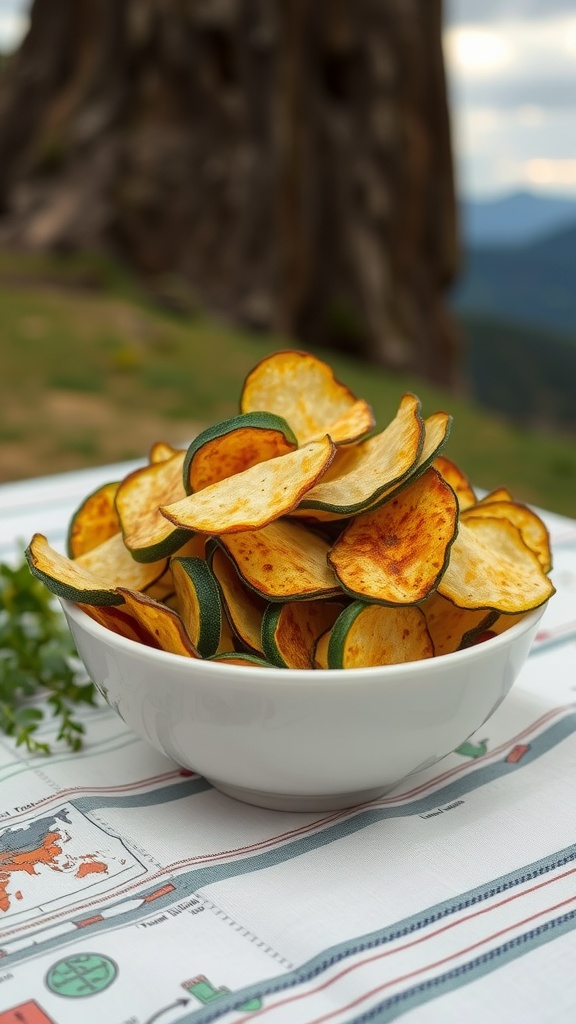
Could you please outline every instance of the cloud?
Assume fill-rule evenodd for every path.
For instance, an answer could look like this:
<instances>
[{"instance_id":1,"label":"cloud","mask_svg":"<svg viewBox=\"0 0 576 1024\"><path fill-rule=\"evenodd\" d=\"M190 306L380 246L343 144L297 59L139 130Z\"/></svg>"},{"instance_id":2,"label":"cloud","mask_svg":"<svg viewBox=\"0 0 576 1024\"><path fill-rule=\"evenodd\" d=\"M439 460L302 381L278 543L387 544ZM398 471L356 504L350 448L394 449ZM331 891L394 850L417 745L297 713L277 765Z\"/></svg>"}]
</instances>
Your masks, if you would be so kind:
<instances>
[{"instance_id":1,"label":"cloud","mask_svg":"<svg viewBox=\"0 0 576 1024\"><path fill-rule=\"evenodd\" d=\"M3 6L0 6L0 52L8 53L14 50L19 44L26 30L28 23L27 15L7 10L3 10Z\"/></svg>"},{"instance_id":2,"label":"cloud","mask_svg":"<svg viewBox=\"0 0 576 1024\"><path fill-rule=\"evenodd\" d=\"M477 24L488 24L492 25L501 21L516 20L545 21L557 15L574 14L574 0L479 0L445 0L445 23L452 25Z\"/></svg>"},{"instance_id":3,"label":"cloud","mask_svg":"<svg viewBox=\"0 0 576 1024\"><path fill-rule=\"evenodd\" d=\"M573 0L568 3L551 0L485 0L481 3L464 0L446 0L447 19L444 35L444 46L452 120L457 179L463 192L476 194L528 187L549 192L576 193L574 140L576 133L576 8Z\"/></svg>"},{"instance_id":4,"label":"cloud","mask_svg":"<svg viewBox=\"0 0 576 1024\"><path fill-rule=\"evenodd\" d=\"M28 14L32 0L0 0L0 52L8 53L14 50L20 43L28 27Z\"/></svg>"}]
</instances>

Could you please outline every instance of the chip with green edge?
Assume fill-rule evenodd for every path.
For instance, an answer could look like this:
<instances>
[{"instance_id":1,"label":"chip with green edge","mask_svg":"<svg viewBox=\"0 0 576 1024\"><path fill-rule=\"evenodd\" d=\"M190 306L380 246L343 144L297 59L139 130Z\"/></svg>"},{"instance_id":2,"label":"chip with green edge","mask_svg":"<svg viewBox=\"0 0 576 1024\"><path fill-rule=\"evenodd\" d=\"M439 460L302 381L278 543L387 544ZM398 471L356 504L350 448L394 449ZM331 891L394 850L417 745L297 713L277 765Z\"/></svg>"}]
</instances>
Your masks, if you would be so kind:
<instances>
[{"instance_id":1,"label":"chip with green edge","mask_svg":"<svg viewBox=\"0 0 576 1024\"><path fill-rule=\"evenodd\" d=\"M449 564L438 585L438 592L461 608L491 608L501 612L514 614L531 610L545 603L555 592L554 586L542 567L536 554L527 547L518 528L505 518L462 517L459 526L458 535L451 548Z\"/></svg>"},{"instance_id":2,"label":"chip with green edge","mask_svg":"<svg viewBox=\"0 0 576 1024\"><path fill-rule=\"evenodd\" d=\"M204 430L192 441L186 453L183 466L183 482L186 493L190 494L250 468L250 467L295 450L298 446L295 436L285 420L278 416L264 411L257 411L236 416Z\"/></svg>"},{"instance_id":3,"label":"chip with green edge","mask_svg":"<svg viewBox=\"0 0 576 1024\"><path fill-rule=\"evenodd\" d=\"M391 500L375 509L359 515L350 521L332 547L328 559L344 591L354 597L384 604L416 604L434 590L446 569L450 550L458 529L458 506L455 494L435 469L429 468L421 475L401 489Z\"/></svg>"},{"instance_id":4,"label":"chip with green edge","mask_svg":"<svg viewBox=\"0 0 576 1024\"><path fill-rule=\"evenodd\" d=\"M298 504L304 493L312 487L328 468L335 453L335 446L327 435L320 441L311 442L296 450L253 466L233 476L223 479L160 509L163 516L177 528L217 535L258 529L290 511Z\"/></svg>"},{"instance_id":5,"label":"chip with green edge","mask_svg":"<svg viewBox=\"0 0 576 1024\"><path fill-rule=\"evenodd\" d=\"M427 628L425 616L420 608L413 606L395 608L355 601L343 610L331 630L327 647L327 664L329 669L349 669L397 664L430 658L434 656L434 647Z\"/></svg>"},{"instance_id":6,"label":"chip with green edge","mask_svg":"<svg viewBox=\"0 0 576 1024\"><path fill-rule=\"evenodd\" d=\"M215 653L218 649L221 637L223 616L219 590L215 577L206 561L198 557L173 557L170 563L176 591L179 613L187 633L200 656L207 657Z\"/></svg>"},{"instance_id":7,"label":"chip with green edge","mask_svg":"<svg viewBox=\"0 0 576 1024\"><path fill-rule=\"evenodd\" d=\"M177 500L185 495L182 479L182 469L185 456L185 451L178 451L173 456L133 471L119 485L115 501L125 544L135 560L145 562L168 556L181 548L188 538L191 531L184 528L177 528L160 513L160 506Z\"/></svg>"},{"instance_id":8,"label":"chip with green edge","mask_svg":"<svg viewBox=\"0 0 576 1024\"><path fill-rule=\"evenodd\" d=\"M265 657L272 663L280 667L304 669L313 668L315 647L319 636L332 626L343 609L343 603L323 600L301 602L297 601L268 605L262 620L262 646Z\"/></svg>"}]
</instances>

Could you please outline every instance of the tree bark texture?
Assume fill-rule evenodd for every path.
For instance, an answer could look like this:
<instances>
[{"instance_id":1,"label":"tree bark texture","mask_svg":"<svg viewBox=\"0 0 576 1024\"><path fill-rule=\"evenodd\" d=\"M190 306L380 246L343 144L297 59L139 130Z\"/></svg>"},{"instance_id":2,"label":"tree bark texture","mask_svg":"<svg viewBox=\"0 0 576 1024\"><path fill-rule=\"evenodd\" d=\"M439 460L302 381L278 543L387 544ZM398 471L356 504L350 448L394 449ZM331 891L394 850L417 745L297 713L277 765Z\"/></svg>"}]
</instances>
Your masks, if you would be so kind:
<instances>
[{"instance_id":1,"label":"tree bark texture","mask_svg":"<svg viewBox=\"0 0 576 1024\"><path fill-rule=\"evenodd\" d=\"M457 267L457 238L449 120L441 43L442 0L34 0L29 33L4 78L0 96L0 240L29 248L106 249L122 257L149 279L172 272L186 280L205 307L238 323L281 332L307 343L359 351L379 363L450 384L458 364L458 341L443 298Z\"/></svg>"}]
</instances>

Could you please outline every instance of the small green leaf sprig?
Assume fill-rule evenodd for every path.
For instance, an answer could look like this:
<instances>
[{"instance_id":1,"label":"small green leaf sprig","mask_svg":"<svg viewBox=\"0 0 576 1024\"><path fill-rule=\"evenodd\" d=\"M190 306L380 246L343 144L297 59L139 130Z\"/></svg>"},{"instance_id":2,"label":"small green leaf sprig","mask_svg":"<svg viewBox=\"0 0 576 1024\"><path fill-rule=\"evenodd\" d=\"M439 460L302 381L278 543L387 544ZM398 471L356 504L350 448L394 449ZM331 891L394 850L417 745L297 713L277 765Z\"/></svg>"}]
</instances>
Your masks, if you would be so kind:
<instances>
[{"instance_id":1,"label":"small green leaf sprig","mask_svg":"<svg viewBox=\"0 0 576 1024\"><path fill-rule=\"evenodd\" d=\"M15 739L16 745L25 747L28 752L35 754L51 754L52 749L49 743L39 740L35 734L50 712L58 725L56 740L72 751L81 750L84 728L73 713L79 704L95 704L95 687L86 677L77 658L72 638L63 615L55 604L52 596L42 583L32 576L26 560L14 566L0 562L0 730Z\"/></svg>"}]
</instances>

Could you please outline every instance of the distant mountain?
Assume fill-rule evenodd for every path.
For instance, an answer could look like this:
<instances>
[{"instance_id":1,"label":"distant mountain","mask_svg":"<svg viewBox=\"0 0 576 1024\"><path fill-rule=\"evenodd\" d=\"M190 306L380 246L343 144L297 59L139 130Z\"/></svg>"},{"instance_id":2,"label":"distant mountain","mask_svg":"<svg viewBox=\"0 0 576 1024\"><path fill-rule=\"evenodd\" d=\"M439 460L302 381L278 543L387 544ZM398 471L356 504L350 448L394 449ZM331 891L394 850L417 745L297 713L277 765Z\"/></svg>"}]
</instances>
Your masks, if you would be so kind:
<instances>
[{"instance_id":1,"label":"distant mountain","mask_svg":"<svg viewBox=\"0 0 576 1024\"><path fill-rule=\"evenodd\" d=\"M518 191L495 199L483 200L477 199L463 200L460 205L461 233L467 247L486 246L507 246L529 243L564 227L576 225L576 199Z\"/></svg>"},{"instance_id":2,"label":"distant mountain","mask_svg":"<svg viewBox=\"0 0 576 1024\"><path fill-rule=\"evenodd\" d=\"M451 296L452 304L457 313L477 315L509 323L521 324L562 334L576 343L576 223L572 226L525 245L472 247L465 250L461 272Z\"/></svg>"},{"instance_id":3,"label":"distant mountain","mask_svg":"<svg viewBox=\"0 0 576 1024\"><path fill-rule=\"evenodd\" d=\"M576 404L573 399L576 379L576 345L560 335L524 326L520 326L477 315L464 315L460 318L463 334L463 368L468 384L470 395L482 405L499 412L519 422L547 428L576 431ZM564 472L560 465L557 472Z\"/></svg>"}]
</instances>

